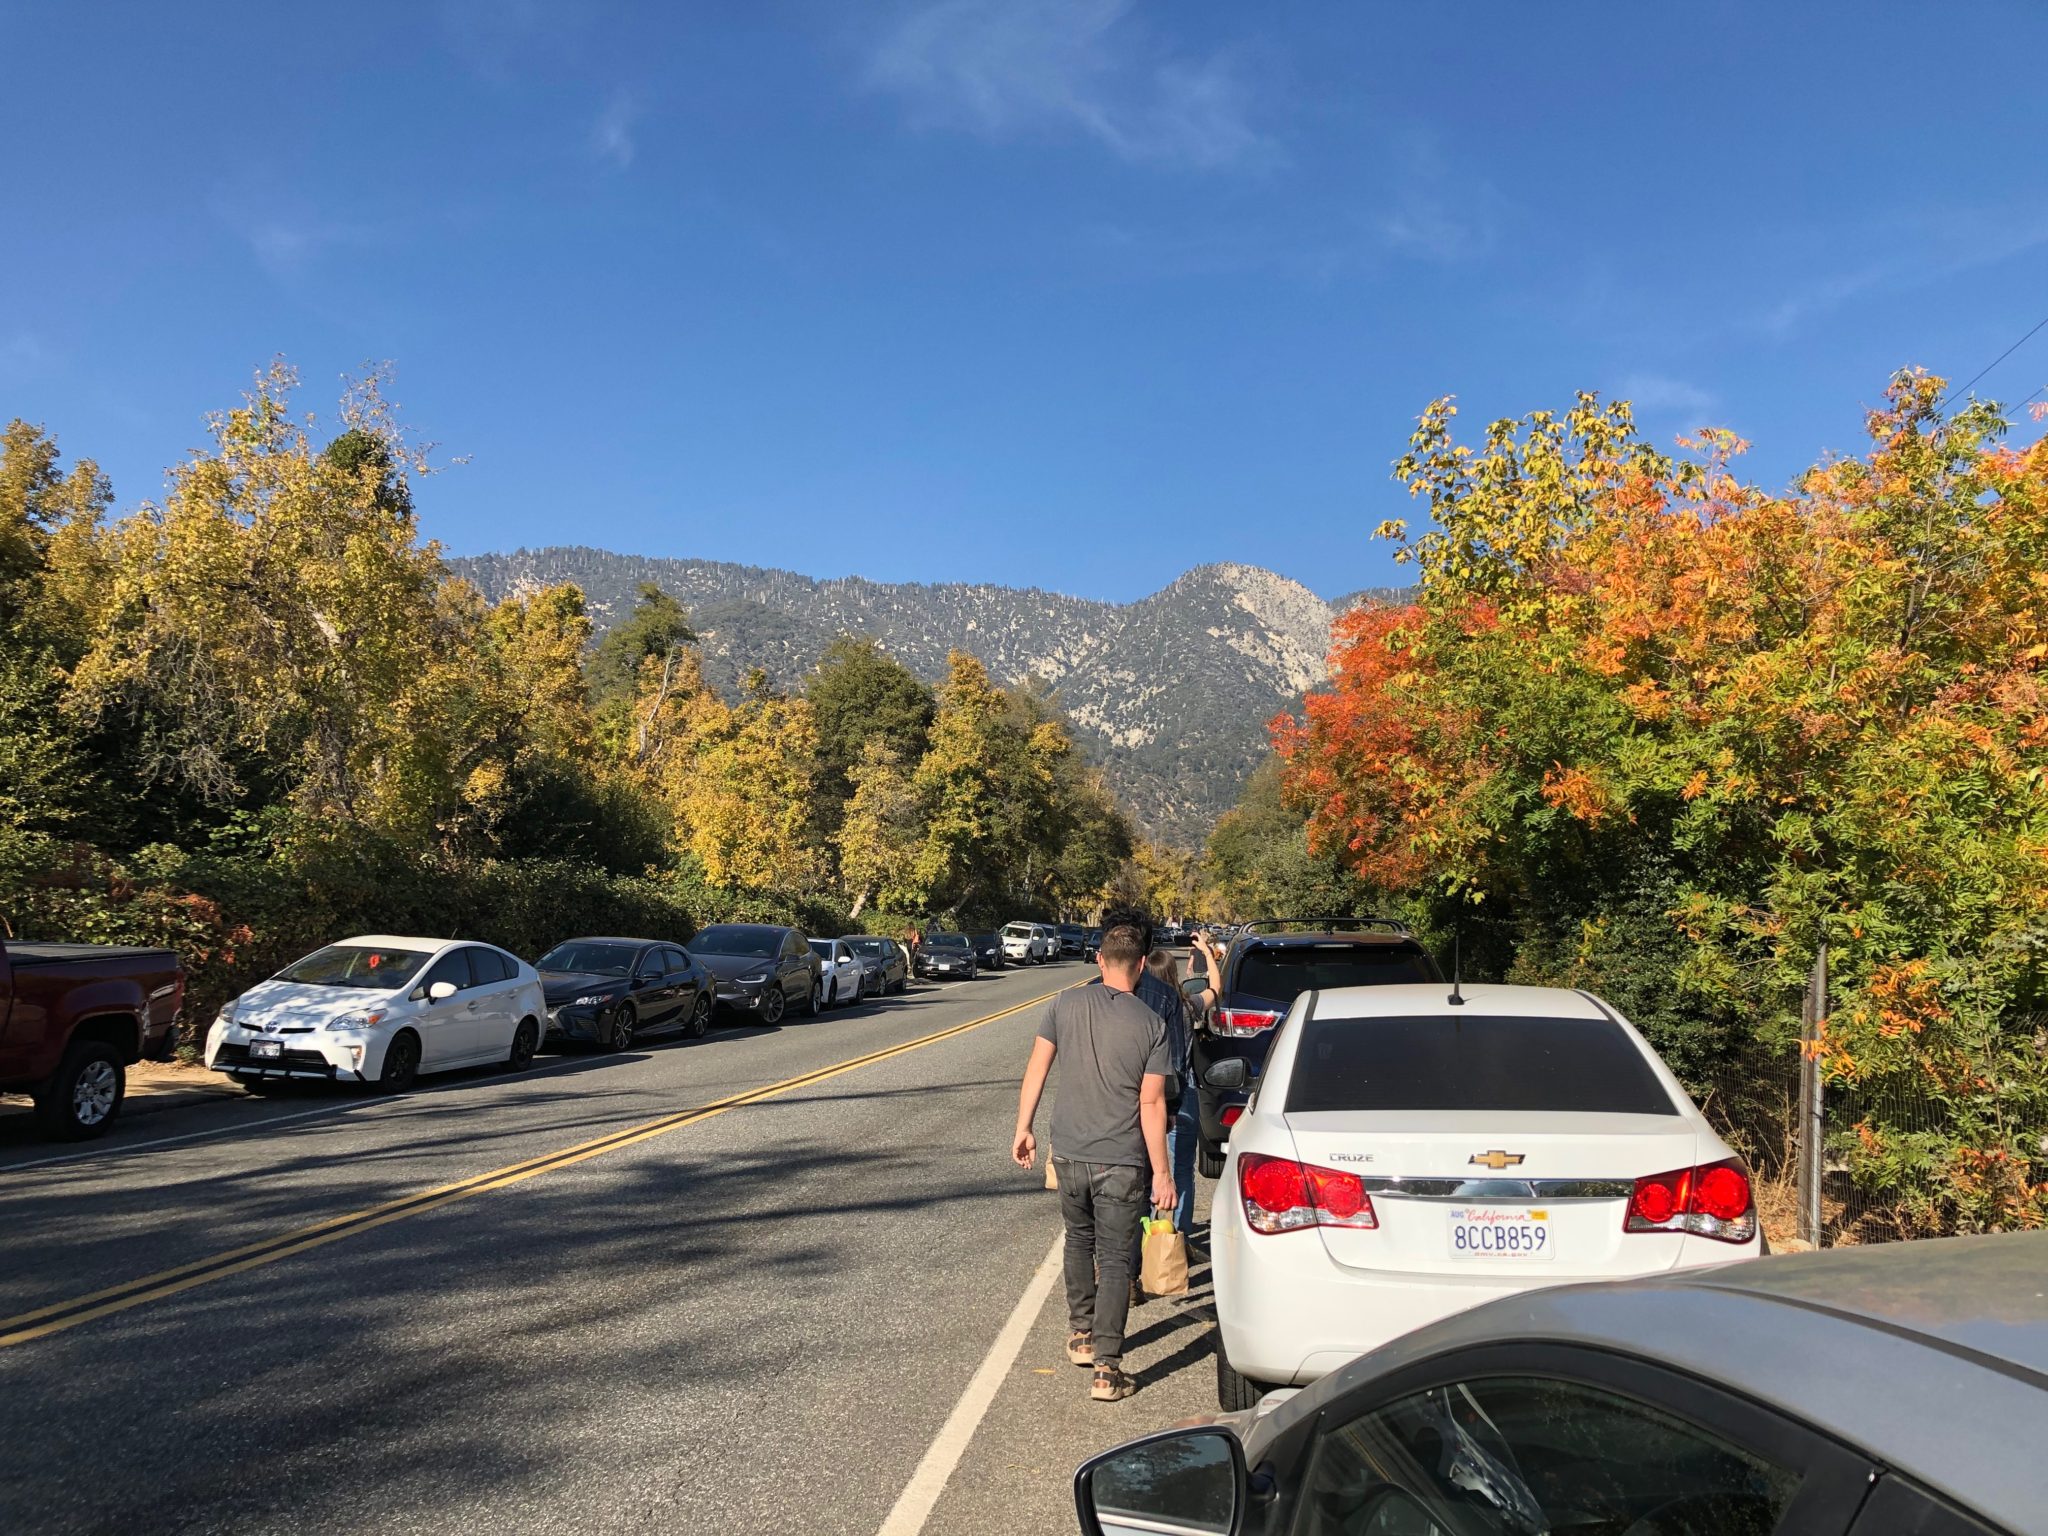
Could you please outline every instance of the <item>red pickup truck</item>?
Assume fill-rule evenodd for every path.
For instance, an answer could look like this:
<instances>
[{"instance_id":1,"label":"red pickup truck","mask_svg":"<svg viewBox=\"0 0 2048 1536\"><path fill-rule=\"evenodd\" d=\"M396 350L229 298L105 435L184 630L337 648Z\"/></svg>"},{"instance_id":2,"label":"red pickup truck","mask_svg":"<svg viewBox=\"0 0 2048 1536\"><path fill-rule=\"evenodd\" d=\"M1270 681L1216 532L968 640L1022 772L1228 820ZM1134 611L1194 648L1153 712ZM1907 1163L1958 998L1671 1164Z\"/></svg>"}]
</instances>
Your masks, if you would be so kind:
<instances>
[{"instance_id":1,"label":"red pickup truck","mask_svg":"<svg viewBox=\"0 0 2048 1536\"><path fill-rule=\"evenodd\" d=\"M103 1134L118 1115L125 1094L126 1068L145 1055L167 1055L173 1042L187 977L170 950L55 943L10 943L0 939L0 1093L28 1092L47 1131L64 1139L83 1140Z\"/></svg>"}]
</instances>

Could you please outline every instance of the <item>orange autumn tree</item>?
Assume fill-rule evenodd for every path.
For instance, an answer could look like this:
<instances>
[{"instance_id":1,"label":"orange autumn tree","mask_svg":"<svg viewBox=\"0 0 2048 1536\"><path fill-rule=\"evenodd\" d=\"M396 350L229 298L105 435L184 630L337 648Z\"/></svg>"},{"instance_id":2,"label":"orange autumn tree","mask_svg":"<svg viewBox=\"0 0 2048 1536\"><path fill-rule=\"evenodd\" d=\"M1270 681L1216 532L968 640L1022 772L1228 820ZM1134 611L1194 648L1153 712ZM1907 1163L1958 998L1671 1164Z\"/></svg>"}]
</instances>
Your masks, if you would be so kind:
<instances>
[{"instance_id":1,"label":"orange autumn tree","mask_svg":"<svg viewBox=\"0 0 2048 1536\"><path fill-rule=\"evenodd\" d=\"M1275 729L1290 792L1315 841L1378 884L1459 902L1507 977L1596 986L1643 1024L1692 1087L1758 1144L1796 1036L1799 987L1822 941L1831 953L1833 1018L1824 1044L1838 1159L1896 1229L1971 1230L2048 1222L2048 1058L2037 1024L2048 895L2048 447L2011 448L1997 407L1977 402L1945 415L1941 380L1913 371L1894 378L1863 456L1823 462L1781 496L1741 483L1730 467L1744 444L1711 430L1668 458L1639 439L1627 407L1581 396L1571 411L1493 423L1477 448L1455 441L1450 401L1427 410L1396 474L1430 507L1431 529L1382 526L1421 578L1413 607L1355 612L1338 626L1329 690Z\"/></svg>"}]
</instances>

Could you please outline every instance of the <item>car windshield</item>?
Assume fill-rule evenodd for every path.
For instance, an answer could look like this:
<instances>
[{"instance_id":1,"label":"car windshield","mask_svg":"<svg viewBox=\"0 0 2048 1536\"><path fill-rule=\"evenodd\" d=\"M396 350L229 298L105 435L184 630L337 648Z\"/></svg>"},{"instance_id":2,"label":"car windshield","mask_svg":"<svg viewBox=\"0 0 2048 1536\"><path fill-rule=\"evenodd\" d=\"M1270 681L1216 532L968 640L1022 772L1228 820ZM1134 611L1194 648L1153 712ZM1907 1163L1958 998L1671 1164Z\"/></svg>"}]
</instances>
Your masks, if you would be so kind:
<instances>
[{"instance_id":1,"label":"car windshield","mask_svg":"<svg viewBox=\"0 0 2048 1536\"><path fill-rule=\"evenodd\" d=\"M1678 1114L1676 1106L1644 1055L1621 1027L1606 1018L1439 1016L1310 1019L1304 1027L1284 1107L1287 1114L1327 1111L1450 1111Z\"/></svg>"},{"instance_id":2,"label":"car windshield","mask_svg":"<svg viewBox=\"0 0 2048 1536\"><path fill-rule=\"evenodd\" d=\"M1029 925L1011 924L1003 930L1005 937L1028 939L1034 936L1034 931Z\"/></svg>"},{"instance_id":3,"label":"car windshield","mask_svg":"<svg viewBox=\"0 0 2048 1536\"><path fill-rule=\"evenodd\" d=\"M584 941L570 941L557 946L541 957L535 969L546 972L624 976L631 974L639 948L633 945Z\"/></svg>"},{"instance_id":4,"label":"car windshield","mask_svg":"<svg viewBox=\"0 0 2048 1536\"><path fill-rule=\"evenodd\" d=\"M997 942L997 936L993 933L975 933L970 936L976 945L990 945Z\"/></svg>"},{"instance_id":5,"label":"car windshield","mask_svg":"<svg viewBox=\"0 0 2048 1536\"><path fill-rule=\"evenodd\" d=\"M969 940L964 934L935 934L926 936L925 944L928 949L963 949L969 947Z\"/></svg>"},{"instance_id":6,"label":"car windshield","mask_svg":"<svg viewBox=\"0 0 2048 1536\"><path fill-rule=\"evenodd\" d=\"M771 958L779 952L782 933L780 929L747 925L714 925L700 931L690 944L693 953L750 958Z\"/></svg>"},{"instance_id":7,"label":"car windshield","mask_svg":"<svg viewBox=\"0 0 2048 1536\"><path fill-rule=\"evenodd\" d=\"M879 938L857 938L847 941L851 948L858 954L865 957L880 957L885 953L884 946L886 941Z\"/></svg>"},{"instance_id":8,"label":"car windshield","mask_svg":"<svg viewBox=\"0 0 2048 1536\"><path fill-rule=\"evenodd\" d=\"M401 989L410 983L430 957L429 952L370 945L331 945L301 959L277 974L276 979L299 984L384 991Z\"/></svg>"},{"instance_id":9,"label":"car windshield","mask_svg":"<svg viewBox=\"0 0 2048 1536\"><path fill-rule=\"evenodd\" d=\"M1255 946L1242 957L1230 990L1289 1004L1303 991L1366 985L1432 981L1437 976L1426 954L1417 947L1336 942L1327 944Z\"/></svg>"}]
</instances>

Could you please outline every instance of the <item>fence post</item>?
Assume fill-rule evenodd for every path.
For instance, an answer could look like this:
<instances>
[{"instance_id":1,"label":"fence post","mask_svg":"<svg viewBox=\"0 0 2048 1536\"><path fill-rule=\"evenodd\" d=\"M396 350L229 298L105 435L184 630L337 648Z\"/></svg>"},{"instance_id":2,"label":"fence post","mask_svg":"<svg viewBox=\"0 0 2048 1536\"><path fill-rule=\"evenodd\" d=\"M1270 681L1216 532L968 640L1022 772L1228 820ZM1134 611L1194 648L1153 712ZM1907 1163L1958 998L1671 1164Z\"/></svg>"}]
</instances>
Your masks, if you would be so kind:
<instances>
[{"instance_id":1,"label":"fence post","mask_svg":"<svg viewBox=\"0 0 2048 1536\"><path fill-rule=\"evenodd\" d=\"M1823 1234L1821 1194L1824 1171L1824 1085L1817 1047L1828 1017L1827 946L1821 942L1802 1002L1801 1045L1796 1138L1797 1160L1796 1171L1799 1237L1814 1248L1821 1247Z\"/></svg>"}]
</instances>

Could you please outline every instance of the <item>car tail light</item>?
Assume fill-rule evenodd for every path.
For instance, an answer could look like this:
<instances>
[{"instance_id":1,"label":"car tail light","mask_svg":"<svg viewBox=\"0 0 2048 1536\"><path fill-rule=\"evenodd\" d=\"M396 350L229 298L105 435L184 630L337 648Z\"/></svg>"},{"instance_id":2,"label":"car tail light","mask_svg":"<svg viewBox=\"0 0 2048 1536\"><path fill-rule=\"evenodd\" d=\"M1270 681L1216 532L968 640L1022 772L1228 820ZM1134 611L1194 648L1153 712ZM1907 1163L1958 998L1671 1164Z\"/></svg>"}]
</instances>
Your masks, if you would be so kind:
<instances>
[{"instance_id":1,"label":"car tail light","mask_svg":"<svg viewBox=\"0 0 2048 1536\"><path fill-rule=\"evenodd\" d=\"M1222 1126L1226 1128L1232 1127L1241 1119L1245 1109L1244 1105L1233 1104L1223 1107L1219 1116Z\"/></svg>"},{"instance_id":2,"label":"car tail light","mask_svg":"<svg viewBox=\"0 0 2048 1536\"><path fill-rule=\"evenodd\" d=\"M1239 1008L1217 1008L1210 1027L1213 1033L1223 1037L1242 1038L1260 1035L1276 1026L1283 1015L1279 1011Z\"/></svg>"},{"instance_id":3,"label":"car tail light","mask_svg":"<svg viewBox=\"0 0 2048 1536\"><path fill-rule=\"evenodd\" d=\"M1628 1202L1624 1224L1626 1232L1682 1232L1734 1243L1748 1242L1756 1235L1757 1223L1753 1192L1748 1173L1739 1159L1637 1178Z\"/></svg>"},{"instance_id":4,"label":"car tail light","mask_svg":"<svg viewBox=\"0 0 2048 1536\"><path fill-rule=\"evenodd\" d=\"M1271 1234L1320 1226L1375 1230L1377 1215L1358 1175L1254 1153L1239 1156L1237 1169L1246 1220L1255 1232Z\"/></svg>"}]
</instances>

